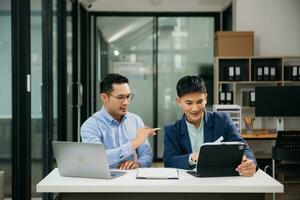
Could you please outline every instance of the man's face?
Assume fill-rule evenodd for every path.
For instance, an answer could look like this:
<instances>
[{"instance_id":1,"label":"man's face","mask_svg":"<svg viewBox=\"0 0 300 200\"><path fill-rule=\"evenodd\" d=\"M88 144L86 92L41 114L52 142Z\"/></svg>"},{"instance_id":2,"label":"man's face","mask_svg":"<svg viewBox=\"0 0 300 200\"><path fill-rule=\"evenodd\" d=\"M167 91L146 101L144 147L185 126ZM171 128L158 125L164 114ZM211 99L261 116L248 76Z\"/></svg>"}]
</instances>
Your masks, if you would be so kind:
<instances>
[{"instance_id":1,"label":"man's face","mask_svg":"<svg viewBox=\"0 0 300 200\"><path fill-rule=\"evenodd\" d=\"M200 124L200 120L205 109L207 98L207 93L196 92L194 93L190 93L185 95L181 97L177 97L176 100L177 103L182 110L185 114L187 118L188 121L193 124L198 126Z\"/></svg>"},{"instance_id":2,"label":"man's face","mask_svg":"<svg viewBox=\"0 0 300 200\"><path fill-rule=\"evenodd\" d=\"M112 87L112 91L110 94L104 93L101 94L101 98L106 109L108 113L112 115L115 119L119 119L127 113L129 104L130 102L129 98L131 94L131 92L128 84L126 83L122 84L113 84Z\"/></svg>"}]
</instances>

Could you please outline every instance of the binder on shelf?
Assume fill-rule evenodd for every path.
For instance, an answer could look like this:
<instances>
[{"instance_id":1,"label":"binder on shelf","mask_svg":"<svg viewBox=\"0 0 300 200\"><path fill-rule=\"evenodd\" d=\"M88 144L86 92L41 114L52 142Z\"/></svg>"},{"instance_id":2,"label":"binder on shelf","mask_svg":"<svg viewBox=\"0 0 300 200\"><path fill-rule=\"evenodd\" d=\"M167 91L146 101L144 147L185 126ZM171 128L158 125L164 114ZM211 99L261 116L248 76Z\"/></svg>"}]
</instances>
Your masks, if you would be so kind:
<instances>
[{"instance_id":1,"label":"binder on shelf","mask_svg":"<svg viewBox=\"0 0 300 200\"><path fill-rule=\"evenodd\" d=\"M226 104L233 104L233 92L229 91L227 91L226 94Z\"/></svg>"},{"instance_id":2,"label":"binder on shelf","mask_svg":"<svg viewBox=\"0 0 300 200\"><path fill-rule=\"evenodd\" d=\"M298 80L298 71L297 66L292 66L292 73L291 80L294 81Z\"/></svg>"},{"instance_id":3,"label":"binder on shelf","mask_svg":"<svg viewBox=\"0 0 300 200\"><path fill-rule=\"evenodd\" d=\"M225 81L227 77L226 78L227 73L226 72L227 68L225 67L223 67L222 70L220 68L219 73L219 81Z\"/></svg>"},{"instance_id":4,"label":"binder on shelf","mask_svg":"<svg viewBox=\"0 0 300 200\"><path fill-rule=\"evenodd\" d=\"M284 66L284 80L286 81L290 81L291 79L292 70L291 72L292 67L290 66L286 66L288 65Z\"/></svg>"},{"instance_id":5,"label":"binder on shelf","mask_svg":"<svg viewBox=\"0 0 300 200\"><path fill-rule=\"evenodd\" d=\"M268 81L269 79L269 66L264 66L263 70L263 74L264 80Z\"/></svg>"},{"instance_id":6,"label":"binder on shelf","mask_svg":"<svg viewBox=\"0 0 300 200\"><path fill-rule=\"evenodd\" d=\"M233 81L234 79L234 66L229 66L228 69L228 79L229 81Z\"/></svg>"},{"instance_id":7,"label":"binder on shelf","mask_svg":"<svg viewBox=\"0 0 300 200\"><path fill-rule=\"evenodd\" d=\"M241 79L241 71L240 66L235 66L235 79L236 81L240 81Z\"/></svg>"},{"instance_id":8,"label":"binder on shelf","mask_svg":"<svg viewBox=\"0 0 300 200\"><path fill-rule=\"evenodd\" d=\"M270 67L270 80L275 81L276 79L276 68L274 67Z\"/></svg>"},{"instance_id":9,"label":"binder on shelf","mask_svg":"<svg viewBox=\"0 0 300 200\"><path fill-rule=\"evenodd\" d=\"M263 71L262 67L257 67L257 79L255 80L259 81L263 80Z\"/></svg>"},{"instance_id":10,"label":"binder on shelf","mask_svg":"<svg viewBox=\"0 0 300 200\"><path fill-rule=\"evenodd\" d=\"M220 91L219 94L219 104L225 104L226 99L225 96L225 92L224 91Z\"/></svg>"},{"instance_id":11,"label":"binder on shelf","mask_svg":"<svg viewBox=\"0 0 300 200\"><path fill-rule=\"evenodd\" d=\"M250 96L250 106L253 107L255 106L255 91L250 91L249 94L250 92L249 98Z\"/></svg>"}]
</instances>

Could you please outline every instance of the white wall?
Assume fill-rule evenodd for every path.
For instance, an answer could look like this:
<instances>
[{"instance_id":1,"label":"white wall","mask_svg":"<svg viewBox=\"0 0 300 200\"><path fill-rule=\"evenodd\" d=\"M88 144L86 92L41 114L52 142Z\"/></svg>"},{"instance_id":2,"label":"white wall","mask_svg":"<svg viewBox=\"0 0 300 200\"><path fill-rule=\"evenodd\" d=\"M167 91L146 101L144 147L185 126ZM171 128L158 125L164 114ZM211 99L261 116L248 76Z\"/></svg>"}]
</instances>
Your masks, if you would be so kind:
<instances>
[{"instance_id":1,"label":"white wall","mask_svg":"<svg viewBox=\"0 0 300 200\"><path fill-rule=\"evenodd\" d=\"M253 30L255 35L254 48L254 54L257 55L268 56L268 55L272 56L276 55L280 56L284 55L289 56L300 56L300 1L298 0L233 0L233 28L237 31L244 31Z\"/></svg>"}]
</instances>

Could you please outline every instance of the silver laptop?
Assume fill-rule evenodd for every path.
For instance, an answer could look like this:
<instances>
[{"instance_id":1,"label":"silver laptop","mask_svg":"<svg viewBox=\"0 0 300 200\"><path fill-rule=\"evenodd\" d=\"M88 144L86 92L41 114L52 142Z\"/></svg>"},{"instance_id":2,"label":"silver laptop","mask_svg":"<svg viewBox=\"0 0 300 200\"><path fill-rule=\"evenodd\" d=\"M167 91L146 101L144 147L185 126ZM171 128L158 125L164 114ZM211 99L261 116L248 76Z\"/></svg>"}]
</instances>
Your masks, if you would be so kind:
<instances>
[{"instance_id":1,"label":"silver laptop","mask_svg":"<svg viewBox=\"0 0 300 200\"><path fill-rule=\"evenodd\" d=\"M76 177L92 178L109 179L115 178L123 175L127 172L114 171L110 171L109 168L106 152L104 145L100 144L81 143L73 142L67 142L53 141L52 144L59 172L61 176Z\"/></svg>"}]
</instances>

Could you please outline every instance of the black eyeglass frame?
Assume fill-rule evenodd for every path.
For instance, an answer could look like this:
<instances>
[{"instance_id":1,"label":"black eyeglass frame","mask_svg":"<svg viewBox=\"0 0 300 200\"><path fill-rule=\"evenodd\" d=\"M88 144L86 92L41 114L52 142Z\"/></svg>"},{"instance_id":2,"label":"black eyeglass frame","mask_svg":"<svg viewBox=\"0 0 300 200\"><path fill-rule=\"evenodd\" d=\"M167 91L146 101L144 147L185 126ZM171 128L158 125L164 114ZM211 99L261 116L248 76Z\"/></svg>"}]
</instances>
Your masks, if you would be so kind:
<instances>
[{"instance_id":1,"label":"black eyeglass frame","mask_svg":"<svg viewBox=\"0 0 300 200\"><path fill-rule=\"evenodd\" d=\"M122 103L126 100L125 99L127 99L127 101L131 102L133 100L134 96L134 94L130 94L126 96L127 95L114 96L116 95L108 94L108 96L111 96L115 98L121 103Z\"/></svg>"}]
</instances>

